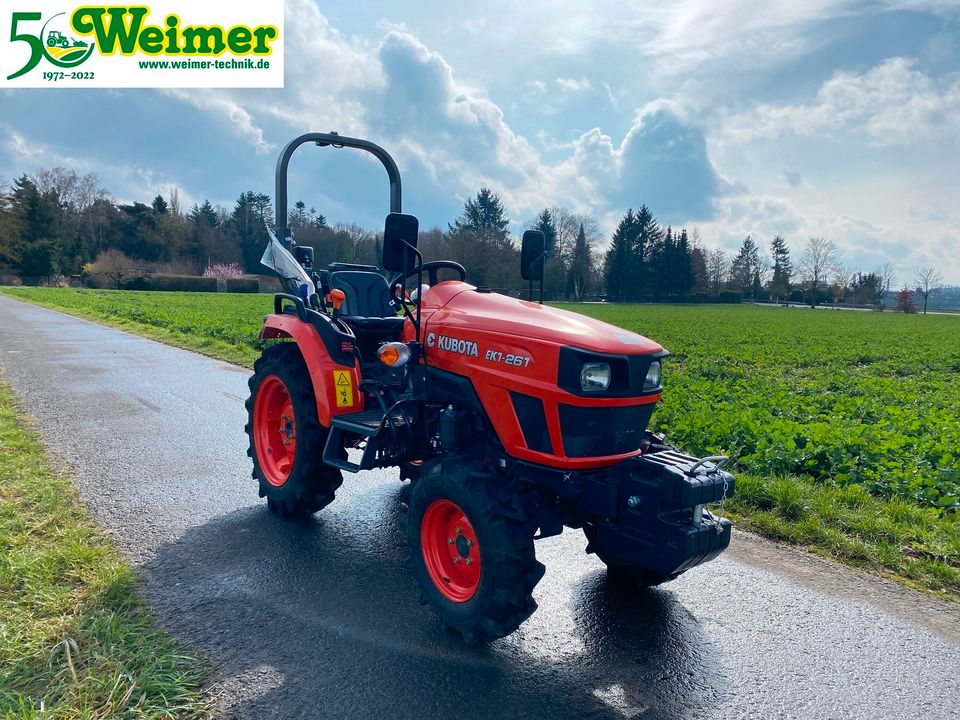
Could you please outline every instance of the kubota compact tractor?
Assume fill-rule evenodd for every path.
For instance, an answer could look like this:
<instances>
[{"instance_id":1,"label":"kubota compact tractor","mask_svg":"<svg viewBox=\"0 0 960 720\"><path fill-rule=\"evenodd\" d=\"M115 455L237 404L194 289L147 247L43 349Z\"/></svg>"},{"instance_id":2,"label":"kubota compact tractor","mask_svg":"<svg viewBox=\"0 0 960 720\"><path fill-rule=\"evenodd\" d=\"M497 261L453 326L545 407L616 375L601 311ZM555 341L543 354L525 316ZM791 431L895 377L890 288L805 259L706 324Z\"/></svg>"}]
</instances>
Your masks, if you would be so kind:
<instances>
[{"instance_id":1,"label":"kubota compact tractor","mask_svg":"<svg viewBox=\"0 0 960 720\"><path fill-rule=\"evenodd\" d=\"M401 480L411 481L406 529L413 566L424 597L446 625L472 643L512 633L537 607L531 593L545 571L535 557L534 540L559 534L564 526L584 529L588 546L609 568L641 586L657 585L715 557L729 545L731 524L705 507L733 494L733 477L720 468L725 458L698 459L677 451L646 428L661 393L661 363L667 354L657 342L585 316L510 297L467 283L465 268L450 260L424 262L417 248L418 220L401 212L401 182L396 163L379 145L333 133L310 133L291 141L281 153L276 170L276 232L264 255L264 264L276 270L287 292L275 295L274 312L266 317L260 338L286 340L269 345L255 364L247 407L253 475L271 510L280 515L310 514L328 505L343 482L342 473L398 466ZM287 167L294 150L310 141L318 146L362 148L382 161L390 180L390 209L383 236L382 267L335 263L318 272L313 266L313 248L295 245L287 226ZM523 277L542 281L543 235L527 231L521 254ZM443 270L457 278L440 281Z\"/></svg>"}]
</instances>

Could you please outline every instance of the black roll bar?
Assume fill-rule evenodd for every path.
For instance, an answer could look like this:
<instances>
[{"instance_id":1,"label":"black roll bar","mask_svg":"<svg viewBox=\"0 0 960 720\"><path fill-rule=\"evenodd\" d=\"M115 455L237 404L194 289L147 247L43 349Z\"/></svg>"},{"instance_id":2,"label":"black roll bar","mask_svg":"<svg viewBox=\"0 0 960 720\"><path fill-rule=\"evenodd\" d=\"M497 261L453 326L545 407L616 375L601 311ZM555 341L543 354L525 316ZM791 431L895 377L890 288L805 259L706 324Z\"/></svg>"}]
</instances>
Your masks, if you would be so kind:
<instances>
[{"instance_id":1,"label":"black roll bar","mask_svg":"<svg viewBox=\"0 0 960 720\"><path fill-rule=\"evenodd\" d=\"M402 213L400 173L394 160L382 147L370 141L343 136L333 131L329 133L308 133L294 139L285 146L278 159L276 168L275 189L275 221L277 238L289 248L291 232L287 225L288 219L287 178L289 161L296 150L305 143L313 142L319 147L332 146L336 148L350 147L364 150L372 154L380 160L386 170L390 184L390 212Z\"/></svg>"}]
</instances>

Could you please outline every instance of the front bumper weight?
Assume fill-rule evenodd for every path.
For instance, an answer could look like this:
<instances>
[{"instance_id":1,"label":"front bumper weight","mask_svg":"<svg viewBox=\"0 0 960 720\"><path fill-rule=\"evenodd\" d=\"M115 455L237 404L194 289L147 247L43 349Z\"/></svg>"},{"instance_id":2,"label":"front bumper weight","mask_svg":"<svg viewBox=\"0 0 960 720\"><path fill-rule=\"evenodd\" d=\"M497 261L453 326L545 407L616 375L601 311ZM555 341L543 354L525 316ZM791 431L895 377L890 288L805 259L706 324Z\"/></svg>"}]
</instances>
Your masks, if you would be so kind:
<instances>
[{"instance_id":1,"label":"front bumper weight","mask_svg":"<svg viewBox=\"0 0 960 720\"><path fill-rule=\"evenodd\" d=\"M729 520L705 513L701 507L733 496L735 484L733 476L711 464L702 464L699 459L671 449L632 458L614 469L609 480L615 490L614 511L595 523L598 541L607 554L626 564L638 565L666 576L673 576L716 557L730 544L731 526Z\"/></svg>"}]
</instances>

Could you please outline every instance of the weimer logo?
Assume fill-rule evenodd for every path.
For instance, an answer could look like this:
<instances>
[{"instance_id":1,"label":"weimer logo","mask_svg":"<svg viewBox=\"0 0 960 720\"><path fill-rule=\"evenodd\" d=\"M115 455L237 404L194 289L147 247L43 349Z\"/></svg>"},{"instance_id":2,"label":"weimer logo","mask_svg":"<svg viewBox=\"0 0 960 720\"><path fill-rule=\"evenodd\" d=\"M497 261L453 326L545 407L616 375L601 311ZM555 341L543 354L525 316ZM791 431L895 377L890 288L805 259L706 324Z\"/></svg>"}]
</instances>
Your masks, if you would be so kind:
<instances>
[{"instance_id":1,"label":"weimer logo","mask_svg":"<svg viewBox=\"0 0 960 720\"><path fill-rule=\"evenodd\" d=\"M25 42L30 45L31 53L29 60L22 68L7 77L7 81L21 76L35 68L43 58L58 68L75 68L87 60L94 50L94 46L84 41L70 37L70 30L65 13L61 13L50 18L42 26L37 36L18 32L19 23L42 20L41 14L33 12L14 12L12 17L11 40Z\"/></svg>"},{"instance_id":2,"label":"weimer logo","mask_svg":"<svg viewBox=\"0 0 960 720\"><path fill-rule=\"evenodd\" d=\"M62 0L34 0L29 11L0 12L0 44L9 38L9 47L0 47L0 84L12 87L40 87L56 83L94 87L283 87L282 29L284 8L281 0L262 0L254 5L218 0L187 4L181 0L162 0L151 5L93 5L65 8Z\"/></svg>"}]
</instances>

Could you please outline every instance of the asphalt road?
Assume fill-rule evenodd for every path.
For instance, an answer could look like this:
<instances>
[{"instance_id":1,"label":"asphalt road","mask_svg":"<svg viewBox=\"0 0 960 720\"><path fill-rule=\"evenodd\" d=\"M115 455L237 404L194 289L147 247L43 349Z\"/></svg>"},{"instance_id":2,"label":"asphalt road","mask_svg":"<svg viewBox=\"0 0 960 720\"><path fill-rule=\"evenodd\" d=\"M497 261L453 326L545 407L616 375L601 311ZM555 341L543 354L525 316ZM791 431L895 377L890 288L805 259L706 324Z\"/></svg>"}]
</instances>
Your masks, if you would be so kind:
<instances>
[{"instance_id":1,"label":"asphalt road","mask_svg":"<svg viewBox=\"0 0 960 720\"><path fill-rule=\"evenodd\" d=\"M534 594L541 608L516 634L485 647L468 648L444 632L429 609L418 605L415 584L405 564L404 514L395 472L349 475L336 501L312 519L293 524L273 517L258 498L244 449L247 370L0 296L0 365L58 457L70 466L85 502L142 572L145 593L161 625L216 664L214 693L222 717L253 718L744 718L960 718L960 612L890 583L740 533L728 554L657 591L633 592L608 584L600 562L585 554L582 534L570 531L537 545L548 572Z\"/></svg>"}]
</instances>

